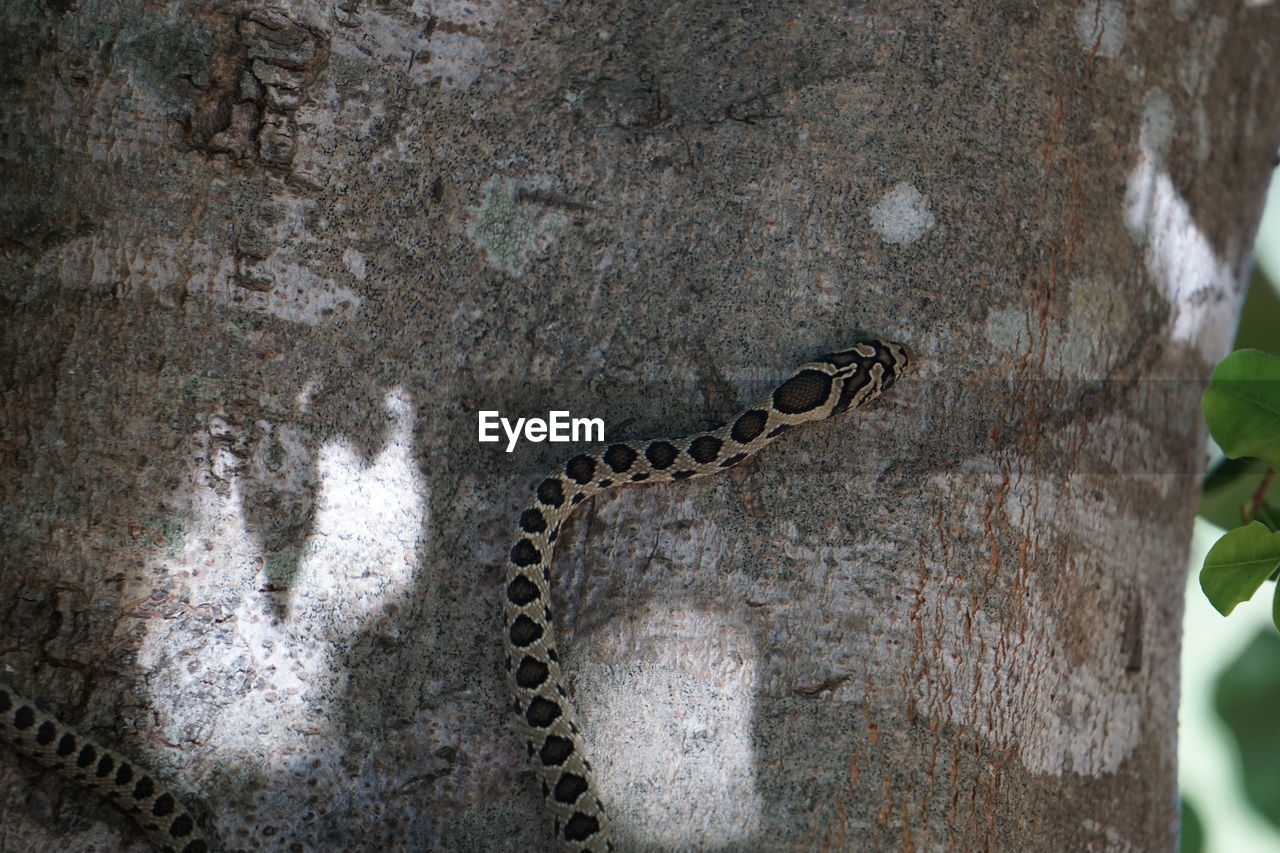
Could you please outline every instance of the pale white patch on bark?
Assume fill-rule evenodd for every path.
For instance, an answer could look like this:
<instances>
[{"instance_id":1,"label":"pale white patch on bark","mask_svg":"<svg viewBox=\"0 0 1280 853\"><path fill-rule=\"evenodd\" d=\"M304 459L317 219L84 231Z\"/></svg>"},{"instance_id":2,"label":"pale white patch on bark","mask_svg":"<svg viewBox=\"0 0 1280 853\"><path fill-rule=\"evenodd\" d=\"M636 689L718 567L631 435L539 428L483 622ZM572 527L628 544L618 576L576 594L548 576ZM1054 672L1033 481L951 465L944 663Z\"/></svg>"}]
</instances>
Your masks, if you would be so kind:
<instances>
[{"instance_id":1,"label":"pale white patch on bark","mask_svg":"<svg viewBox=\"0 0 1280 853\"><path fill-rule=\"evenodd\" d=\"M419 541L426 512L426 488L417 463L414 445L412 404L407 395L399 391L388 393L384 403L391 428L384 446L368 465L360 450L335 441L325 442L317 456L316 468L321 487L317 500L314 530L304 549L297 578L298 589L335 596L335 600L357 602L362 609L378 608L408 586L420 560Z\"/></svg>"},{"instance_id":2,"label":"pale white patch on bark","mask_svg":"<svg viewBox=\"0 0 1280 853\"><path fill-rule=\"evenodd\" d=\"M1102 275L1073 277L1068 291L1069 309L1065 322L1045 322L1036 314L1029 314L1023 307L994 310L988 315L985 329L988 341L999 350L1017 356L1032 353L1043 360L1046 375L1069 379L1098 379L1105 376L1117 354L1109 349L1112 344L1096 332L1103 328L1124 328L1132 308L1116 282Z\"/></svg>"},{"instance_id":3,"label":"pale white patch on bark","mask_svg":"<svg viewBox=\"0 0 1280 853\"><path fill-rule=\"evenodd\" d=\"M929 585L918 592L915 617L923 622L927 642L953 651L931 661L932 669L914 684L921 710L941 723L974 732L1002 748L1015 748L1025 768L1033 773L1059 775L1070 773L1093 775L1116 771L1140 741L1142 719L1140 697L1123 687L1124 665L1118 659L1102 668L1097 665L1120 653L1102 646L1078 657L1087 663L1074 663L1057 652L1065 646L1055 614L1042 603L1032 584L1024 593L1023 615L1018 626L1003 624L984 610L971 608L969 593L948 594L939 586ZM887 623L872 629L874 633L890 633Z\"/></svg>"},{"instance_id":4,"label":"pale white patch on bark","mask_svg":"<svg viewBox=\"0 0 1280 853\"><path fill-rule=\"evenodd\" d=\"M1113 58L1119 54L1127 38L1127 23L1123 6L1115 0L1086 0L1076 11L1076 33L1083 49L1087 52L1109 58Z\"/></svg>"},{"instance_id":5,"label":"pale white patch on bark","mask_svg":"<svg viewBox=\"0 0 1280 853\"><path fill-rule=\"evenodd\" d=\"M1091 840L1087 849L1088 853L1139 853L1142 847L1129 840L1121 830L1113 826L1106 825L1091 819L1083 819L1080 824L1084 829L1098 837Z\"/></svg>"},{"instance_id":6,"label":"pale white patch on bark","mask_svg":"<svg viewBox=\"0 0 1280 853\"><path fill-rule=\"evenodd\" d=\"M465 91L499 65L495 49L482 35L491 31L505 9L506 2L460 2L444 0L441 2L416 2L407 13L391 14L372 8L362 11L359 29L346 34L347 38L333 40L334 52L363 63L372 60L379 65L400 63L415 83L438 85L443 94Z\"/></svg>"},{"instance_id":7,"label":"pale white patch on bark","mask_svg":"<svg viewBox=\"0 0 1280 853\"><path fill-rule=\"evenodd\" d=\"M494 176L484 183L484 199L467 210L467 233L477 247L482 250L487 263L520 278L536 256L545 251L571 220L564 214L524 195L531 191L535 193L549 190L553 184L549 178L540 176L519 180Z\"/></svg>"},{"instance_id":8,"label":"pale white patch on bark","mask_svg":"<svg viewBox=\"0 0 1280 853\"><path fill-rule=\"evenodd\" d=\"M930 209L929 201L913 184L903 181L892 187L870 211L871 225L884 241L892 244L905 245L913 243L935 225L935 219Z\"/></svg>"},{"instance_id":9,"label":"pale white patch on bark","mask_svg":"<svg viewBox=\"0 0 1280 853\"><path fill-rule=\"evenodd\" d=\"M271 282L271 289L262 292L242 287L233 276L210 282L206 294L213 300L271 314L285 320L307 325L318 325L350 317L361 303L360 295L303 265L282 260L277 256L252 264L252 272Z\"/></svg>"},{"instance_id":10,"label":"pale white patch on bark","mask_svg":"<svg viewBox=\"0 0 1280 853\"><path fill-rule=\"evenodd\" d=\"M1205 361L1213 364L1229 349L1241 288L1239 270L1220 258L1196 223L1187 202L1179 193L1163 163L1174 128L1173 108L1167 95L1155 89L1146 98L1139 140L1139 158L1129 175L1124 203L1124 218L1132 239L1144 249L1145 266L1173 307L1172 339L1197 347Z\"/></svg>"},{"instance_id":11,"label":"pale white patch on bark","mask_svg":"<svg viewBox=\"0 0 1280 853\"><path fill-rule=\"evenodd\" d=\"M704 848L728 841L748 841L758 828L765 802L757 789L754 714L757 686L757 656L755 644L733 613L655 601L630 618L612 620L597 640L606 651L608 662L584 663L578 678L580 689L590 690L591 701L583 704L584 729L604 796L613 806L615 825L641 844L674 848ZM636 795L664 789L662 797Z\"/></svg>"},{"instance_id":12,"label":"pale white patch on bark","mask_svg":"<svg viewBox=\"0 0 1280 853\"><path fill-rule=\"evenodd\" d=\"M353 247L347 247L344 251L342 257L344 264L351 273L354 278L359 281L365 281L367 274L366 262L362 253Z\"/></svg>"},{"instance_id":13,"label":"pale white patch on bark","mask_svg":"<svg viewBox=\"0 0 1280 853\"><path fill-rule=\"evenodd\" d=\"M368 464L361 452L338 441L323 445L314 461L319 488L312 532L305 543L291 588L280 591L278 600L289 602L284 620L264 611L263 556L243 507L241 481L258 466L272 464L272 484L282 492L305 488L309 458L304 442L288 428L259 422L257 427L274 435L278 458L268 464L263 441L242 446L227 465L210 458L212 447L234 445L237 427L217 416L207 417L205 431L212 439L194 452L192 486L173 498L191 521L162 561L168 575L184 578L191 607L226 611L217 640L194 634L187 645L204 646L199 665L158 667L164 674L190 682L185 686L169 684L156 702L172 709L173 727L199 729L198 739L213 747L227 766L271 783L257 797L255 821L291 825L300 805L278 781L305 772L320 800L336 801L350 781L351 732L333 730L328 718L343 715L318 697L344 697L348 672L335 664L334 636L376 629L394 637L397 621L384 614L412 606L414 576L423 557L423 532L429 521L429 496L414 450L414 410L407 395L397 390L385 395L388 434L384 445ZM140 665L149 669L170 656L185 623L154 620L167 636L144 635L138 651ZM174 695L196 694L212 679L234 697L215 714L198 703L173 705ZM237 816L228 812L217 819L220 830L235 835Z\"/></svg>"}]
</instances>

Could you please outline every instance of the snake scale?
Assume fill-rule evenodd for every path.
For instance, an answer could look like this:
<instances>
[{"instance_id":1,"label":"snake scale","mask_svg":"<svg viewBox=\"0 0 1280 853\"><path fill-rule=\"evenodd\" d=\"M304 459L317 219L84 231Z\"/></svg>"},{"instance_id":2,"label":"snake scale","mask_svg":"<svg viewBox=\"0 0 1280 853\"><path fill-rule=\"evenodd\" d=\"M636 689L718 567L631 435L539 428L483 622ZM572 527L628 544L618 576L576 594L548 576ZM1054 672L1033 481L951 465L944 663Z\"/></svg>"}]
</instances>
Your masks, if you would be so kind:
<instances>
[{"instance_id":1,"label":"snake scale","mask_svg":"<svg viewBox=\"0 0 1280 853\"><path fill-rule=\"evenodd\" d=\"M510 555L504 592L507 664L517 709L525 727L527 752L539 770L560 848L577 853L603 853L613 849L607 819L562 680L549 604L552 550L563 521L586 499L607 488L627 484L680 481L707 476L736 465L794 426L830 417L873 400L909 368L914 356L901 343L866 340L803 365L767 396L718 429L681 438L610 444L575 456L540 482L530 505L519 518L520 533ZM0 682L0 737L20 752L97 791L129 813L157 848L168 853L208 853L210 846L183 805L144 768L75 731Z\"/></svg>"},{"instance_id":2,"label":"snake scale","mask_svg":"<svg viewBox=\"0 0 1280 853\"><path fill-rule=\"evenodd\" d=\"M518 712L524 724L527 753L541 775L543 794L553 817L559 848L574 853L603 853L614 849L606 816L563 682L549 605L552 551L563 521L586 499L607 488L625 484L681 481L707 476L736 465L794 426L831 417L869 402L885 390L912 364L912 353L901 343L866 340L803 365L768 395L719 428L681 438L609 444L575 456L540 482L529 506L520 517L518 537L510 553L504 595L507 666Z\"/></svg>"}]
</instances>

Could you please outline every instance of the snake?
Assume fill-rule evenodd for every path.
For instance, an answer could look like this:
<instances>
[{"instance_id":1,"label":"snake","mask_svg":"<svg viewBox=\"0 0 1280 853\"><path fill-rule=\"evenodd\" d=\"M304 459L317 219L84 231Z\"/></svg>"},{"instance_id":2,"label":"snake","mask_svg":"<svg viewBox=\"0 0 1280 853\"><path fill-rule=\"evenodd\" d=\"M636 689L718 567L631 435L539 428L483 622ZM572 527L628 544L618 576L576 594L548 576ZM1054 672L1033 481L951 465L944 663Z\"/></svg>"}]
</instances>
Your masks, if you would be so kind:
<instances>
[{"instance_id":1,"label":"snake","mask_svg":"<svg viewBox=\"0 0 1280 853\"><path fill-rule=\"evenodd\" d=\"M679 438L608 444L574 456L539 482L528 508L520 516L518 537L510 552L504 595L506 662L516 707L524 727L526 751L538 770L560 850L574 853L606 853L615 849L606 813L563 679L550 606L552 549L563 524L577 507L597 493L615 486L699 479L740 464L794 426L831 417L873 401L913 364L914 356L904 343L862 339L847 350L831 353L800 366L772 392L719 428ZM186 808L150 771L73 729L6 684L0 682L0 737L22 754L97 792L129 814L157 849L166 853L209 853L211 846Z\"/></svg>"},{"instance_id":2,"label":"snake","mask_svg":"<svg viewBox=\"0 0 1280 853\"><path fill-rule=\"evenodd\" d=\"M0 738L11 744L17 751L97 792L129 814L154 845L164 853L209 853L209 844L182 803L145 768L108 749L42 710L32 701L19 694L6 684L0 683Z\"/></svg>"},{"instance_id":3,"label":"snake","mask_svg":"<svg viewBox=\"0 0 1280 853\"><path fill-rule=\"evenodd\" d=\"M603 490L624 485L684 481L709 476L739 464L795 426L830 418L874 400L911 366L915 358L907 345L897 342L868 339L800 366L770 393L720 427L679 438L608 444L575 455L543 479L519 519L519 531L508 560L503 597L507 673L524 734L525 752L540 776L542 793L553 822L557 846L563 853L606 853L615 849L609 821L564 682L550 607L553 547L564 523L580 504Z\"/></svg>"}]
</instances>

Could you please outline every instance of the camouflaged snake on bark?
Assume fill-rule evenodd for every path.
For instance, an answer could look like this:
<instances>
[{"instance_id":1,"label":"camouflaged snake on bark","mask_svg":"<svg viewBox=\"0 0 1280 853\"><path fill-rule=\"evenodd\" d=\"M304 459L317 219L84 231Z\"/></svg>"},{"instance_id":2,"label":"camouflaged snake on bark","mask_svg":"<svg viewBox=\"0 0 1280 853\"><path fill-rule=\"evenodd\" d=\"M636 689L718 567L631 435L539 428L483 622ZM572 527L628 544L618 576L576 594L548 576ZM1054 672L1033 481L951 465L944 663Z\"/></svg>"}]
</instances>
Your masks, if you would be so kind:
<instances>
[{"instance_id":1,"label":"camouflaged snake on bark","mask_svg":"<svg viewBox=\"0 0 1280 853\"><path fill-rule=\"evenodd\" d=\"M626 484L681 481L708 476L738 464L796 425L832 417L873 400L909 368L914 356L902 343L866 340L804 364L768 395L719 428L679 438L609 444L574 456L541 481L529 506L520 517L518 537L510 553L504 595L507 668L524 731L527 753L541 775L544 798L554 818L554 831L561 849L578 853L602 853L615 849L607 818L563 682L550 607L551 566L554 543L566 518L585 500L605 489Z\"/></svg>"},{"instance_id":2,"label":"camouflaged snake on bark","mask_svg":"<svg viewBox=\"0 0 1280 853\"><path fill-rule=\"evenodd\" d=\"M616 849L563 681L550 608L551 554L562 524L578 505L603 489L630 484L680 481L708 476L740 463L794 426L831 417L874 400L911 366L914 357L904 344L873 339L804 364L768 395L719 428L679 438L610 444L574 456L539 483L529 507L520 517L518 538L511 550L503 596L508 670L529 756L538 769L560 848L575 853L602 853ZM0 682L0 737L24 754L101 794L129 813L158 849L171 853L208 853L210 846L185 808L149 771L67 726L6 685Z\"/></svg>"}]
</instances>

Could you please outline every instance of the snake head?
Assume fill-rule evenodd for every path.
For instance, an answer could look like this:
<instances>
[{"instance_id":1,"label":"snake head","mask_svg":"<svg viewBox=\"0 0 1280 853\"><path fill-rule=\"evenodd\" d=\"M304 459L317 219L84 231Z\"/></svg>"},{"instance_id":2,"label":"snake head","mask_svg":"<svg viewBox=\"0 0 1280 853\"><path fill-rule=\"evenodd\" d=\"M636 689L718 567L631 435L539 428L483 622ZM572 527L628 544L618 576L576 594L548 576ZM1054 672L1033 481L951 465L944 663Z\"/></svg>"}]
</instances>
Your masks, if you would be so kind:
<instances>
[{"instance_id":1,"label":"snake head","mask_svg":"<svg viewBox=\"0 0 1280 853\"><path fill-rule=\"evenodd\" d=\"M825 365L832 379L832 386L827 403L826 418L867 403L892 386L897 379L911 368L916 358L907 345L899 342L868 339L859 342L849 349L825 355L813 364Z\"/></svg>"},{"instance_id":2,"label":"snake head","mask_svg":"<svg viewBox=\"0 0 1280 853\"><path fill-rule=\"evenodd\" d=\"M828 354L801 366L785 381L774 390L770 403L775 411L785 417L788 425L827 418L867 403L892 385L912 364L914 356L906 344L866 339L848 349Z\"/></svg>"},{"instance_id":3,"label":"snake head","mask_svg":"<svg viewBox=\"0 0 1280 853\"><path fill-rule=\"evenodd\" d=\"M892 386L900 376L908 371L915 360L915 355L905 343L868 338L841 352L831 352L802 366L777 391L793 391L797 393L783 394L783 400L778 400L778 393L774 394L774 406L783 411L789 401L795 414L808 414L807 421L827 418L868 403ZM799 411L786 397L798 398L806 396L800 389L808 389L808 406Z\"/></svg>"}]
</instances>

